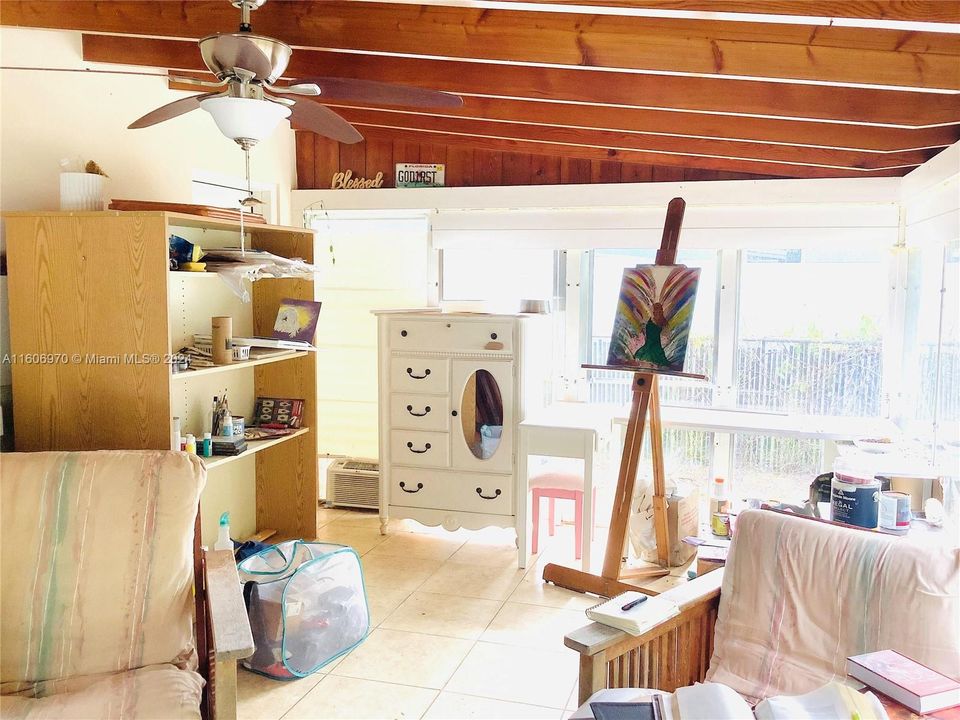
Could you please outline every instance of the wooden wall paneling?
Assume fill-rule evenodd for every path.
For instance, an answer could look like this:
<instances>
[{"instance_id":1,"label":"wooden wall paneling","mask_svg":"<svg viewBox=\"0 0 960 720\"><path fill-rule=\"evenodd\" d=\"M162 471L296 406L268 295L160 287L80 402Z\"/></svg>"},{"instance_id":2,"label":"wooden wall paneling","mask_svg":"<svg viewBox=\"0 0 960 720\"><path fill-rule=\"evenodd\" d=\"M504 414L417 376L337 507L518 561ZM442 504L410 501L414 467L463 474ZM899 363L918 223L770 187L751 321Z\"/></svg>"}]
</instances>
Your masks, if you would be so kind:
<instances>
[{"instance_id":1,"label":"wooden wall paneling","mask_svg":"<svg viewBox=\"0 0 960 720\"><path fill-rule=\"evenodd\" d=\"M340 152L343 145L318 134L313 134L314 140L315 167L314 174L314 188L323 189L330 189L332 177L340 170L341 164Z\"/></svg>"},{"instance_id":2,"label":"wooden wall paneling","mask_svg":"<svg viewBox=\"0 0 960 720\"><path fill-rule=\"evenodd\" d=\"M448 145L432 144L420 144L420 163L439 164L445 164L447 159L448 149Z\"/></svg>"},{"instance_id":3,"label":"wooden wall paneling","mask_svg":"<svg viewBox=\"0 0 960 720\"><path fill-rule=\"evenodd\" d=\"M306 131L295 131L296 168L297 176L297 189L313 189L317 187L315 179L315 147L314 134Z\"/></svg>"},{"instance_id":4,"label":"wooden wall paneling","mask_svg":"<svg viewBox=\"0 0 960 720\"><path fill-rule=\"evenodd\" d=\"M341 144L339 153L340 157L339 167L341 171L351 170L355 178L363 178L367 177L366 161L366 140L360 142L351 144Z\"/></svg>"},{"instance_id":5,"label":"wooden wall paneling","mask_svg":"<svg viewBox=\"0 0 960 720\"><path fill-rule=\"evenodd\" d=\"M474 186L474 150L464 146L449 146L447 152L447 160L445 172L445 182L448 187Z\"/></svg>"},{"instance_id":6,"label":"wooden wall paneling","mask_svg":"<svg viewBox=\"0 0 960 720\"><path fill-rule=\"evenodd\" d=\"M474 181L476 186L498 186L503 184L502 157L502 152L480 149L474 150Z\"/></svg>"},{"instance_id":7,"label":"wooden wall paneling","mask_svg":"<svg viewBox=\"0 0 960 720\"><path fill-rule=\"evenodd\" d=\"M561 158L555 156L537 155L532 155L531 180L531 184L560 184L561 178Z\"/></svg>"},{"instance_id":8,"label":"wooden wall paneling","mask_svg":"<svg viewBox=\"0 0 960 720\"><path fill-rule=\"evenodd\" d=\"M317 512L319 502L317 416L317 371L316 354L308 353L302 358L254 367L255 392L259 396L301 398L305 400L302 424L309 432L297 438L284 442L256 455L257 529L276 529L281 536L309 539L315 538L317 533ZM297 279L267 279L253 283L253 310L254 332L259 335L269 335L273 328L279 303L284 298L317 299L314 282Z\"/></svg>"},{"instance_id":9,"label":"wooden wall paneling","mask_svg":"<svg viewBox=\"0 0 960 720\"><path fill-rule=\"evenodd\" d=\"M684 180L684 168L680 167L664 166L654 166L652 172L652 181L657 182L674 182Z\"/></svg>"},{"instance_id":10,"label":"wooden wall paneling","mask_svg":"<svg viewBox=\"0 0 960 720\"><path fill-rule=\"evenodd\" d=\"M375 178L378 172L383 173L383 187L395 187L395 172L393 156L393 141L372 137L368 137L365 142L366 156L366 177L370 179Z\"/></svg>"},{"instance_id":11,"label":"wooden wall paneling","mask_svg":"<svg viewBox=\"0 0 960 720\"><path fill-rule=\"evenodd\" d=\"M591 181L594 183L617 183L621 182L621 167L622 163L614 161L591 160Z\"/></svg>"},{"instance_id":12,"label":"wooden wall paneling","mask_svg":"<svg viewBox=\"0 0 960 720\"><path fill-rule=\"evenodd\" d=\"M566 184L587 184L592 182L591 169L591 161L588 159L574 158L561 158L561 183Z\"/></svg>"},{"instance_id":13,"label":"wooden wall paneling","mask_svg":"<svg viewBox=\"0 0 960 720\"><path fill-rule=\"evenodd\" d=\"M636 163L623 163L621 169L621 182L627 183L648 182L652 181L652 170L653 166Z\"/></svg>"},{"instance_id":14,"label":"wooden wall paneling","mask_svg":"<svg viewBox=\"0 0 960 720\"><path fill-rule=\"evenodd\" d=\"M502 185L527 185L532 183L532 156L528 153L522 153L504 152L502 156Z\"/></svg>"},{"instance_id":15,"label":"wooden wall paneling","mask_svg":"<svg viewBox=\"0 0 960 720\"><path fill-rule=\"evenodd\" d=\"M166 223L162 213L124 215L41 213L21 216L5 215L9 294L10 344L15 353L51 358L49 363L12 363L16 451L105 449L109 448L170 449L169 365L162 360L170 351L168 308ZM118 298L136 298L136 303L118 303Z\"/></svg>"},{"instance_id":16,"label":"wooden wall paneling","mask_svg":"<svg viewBox=\"0 0 960 720\"><path fill-rule=\"evenodd\" d=\"M393 153L394 163L420 163L420 144L401 140L394 141Z\"/></svg>"}]
</instances>

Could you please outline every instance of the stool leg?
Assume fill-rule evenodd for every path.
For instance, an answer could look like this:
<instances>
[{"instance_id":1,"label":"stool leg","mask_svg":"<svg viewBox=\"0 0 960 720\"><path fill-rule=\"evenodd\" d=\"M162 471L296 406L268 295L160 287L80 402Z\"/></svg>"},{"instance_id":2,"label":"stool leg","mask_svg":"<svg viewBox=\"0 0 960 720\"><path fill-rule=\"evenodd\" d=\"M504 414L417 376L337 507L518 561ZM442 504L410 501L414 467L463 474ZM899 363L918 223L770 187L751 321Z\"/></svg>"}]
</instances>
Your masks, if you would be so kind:
<instances>
[{"instance_id":1,"label":"stool leg","mask_svg":"<svg viewBox=\"0 0 960 720\"><path fill-rule=\"evenodd\" d=\"M575 508L575 559L579 561L582 557L582 549L581 544L583 525L583 492L576 492L574 496Z\"/></svg>"},{"instance_id":2,"label":"stool leg","mask_svg":"<svg viewBox=\"0 0 960 720\"><path fill-rule=\"evenodd\" d=\"M541 496L539 490L535 489L532 492L533 517L532 518L532 554L536 555L538 552L539 536L540 504Z\"/></svg>"},{"instance_id":3,"label":"stool leg","mask_svg":"<svg viewBox=\"0 0 960 720\"><path fill-rule=\"evenodd\" d=\"M550 537L554 537L555 525L555 498L549 495L548 502L548 533Z\"/></svg>"}]
</instances>

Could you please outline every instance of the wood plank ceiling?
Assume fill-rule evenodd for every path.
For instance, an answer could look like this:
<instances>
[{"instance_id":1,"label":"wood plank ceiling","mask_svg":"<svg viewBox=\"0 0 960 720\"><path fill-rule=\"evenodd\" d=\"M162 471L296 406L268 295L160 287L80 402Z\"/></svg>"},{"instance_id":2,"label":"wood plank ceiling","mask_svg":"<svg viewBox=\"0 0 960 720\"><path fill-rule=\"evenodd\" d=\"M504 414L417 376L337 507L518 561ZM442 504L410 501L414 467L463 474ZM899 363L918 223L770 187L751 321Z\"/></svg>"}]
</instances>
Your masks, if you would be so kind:
<instances>
[{"instance_id":1,"label":"wood plank ceiling","mask_svg":"<svg viewBox=\"0 0 960 720\"><path fill-rule=\"evenodd\" d=\"M328 102L364 134L406 142L532 153L540 155L786 177L863 177L904 174L960 138L960 0L538 0L520 3L509 0L423 0L424 4L310 0L270 0L252 16L254 31L284 40L296 49L286 75L291 78L321 75L397 82L460 93L465 99L462 109L434 111ZM194 41L211 33L236 30L238 12L227 0L167 1L114 0L2 1L0 24L83 31L83 58L95 67L108 63L197 72L205 69Z\"/></svg>"}]
</instances>

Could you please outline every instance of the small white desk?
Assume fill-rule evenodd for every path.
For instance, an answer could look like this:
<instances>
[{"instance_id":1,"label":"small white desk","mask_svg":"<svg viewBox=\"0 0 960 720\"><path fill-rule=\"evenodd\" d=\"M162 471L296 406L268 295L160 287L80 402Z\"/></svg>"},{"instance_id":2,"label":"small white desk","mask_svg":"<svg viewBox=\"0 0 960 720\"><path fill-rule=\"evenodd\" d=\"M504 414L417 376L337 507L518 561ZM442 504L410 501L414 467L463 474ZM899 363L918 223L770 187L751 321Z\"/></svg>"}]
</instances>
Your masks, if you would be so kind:
<instances>
[{"instance_id":1,"label":"small white desk","mask_svg":"<svg viewBox=\"0 0 960 720\"><path fill-rule=\"evenodd\" d=\"M582 459L584 463L584 484L582 538L582 570L589 572L593 507L593 485L594 453L611 432L613 414L607 406L570 402L558 402L534 412L519 424L518 477L517 489L518 505L518 527L523 531L518 533L519 567L524 568L530 553L531 532L530 528L528 463L530 455Z\"/></svg>"}]
</instances>

